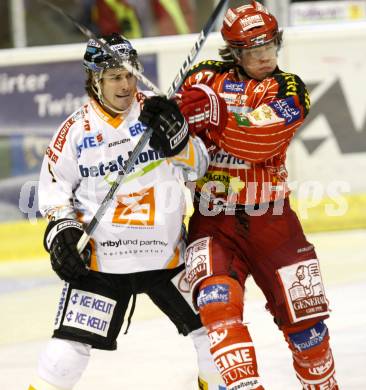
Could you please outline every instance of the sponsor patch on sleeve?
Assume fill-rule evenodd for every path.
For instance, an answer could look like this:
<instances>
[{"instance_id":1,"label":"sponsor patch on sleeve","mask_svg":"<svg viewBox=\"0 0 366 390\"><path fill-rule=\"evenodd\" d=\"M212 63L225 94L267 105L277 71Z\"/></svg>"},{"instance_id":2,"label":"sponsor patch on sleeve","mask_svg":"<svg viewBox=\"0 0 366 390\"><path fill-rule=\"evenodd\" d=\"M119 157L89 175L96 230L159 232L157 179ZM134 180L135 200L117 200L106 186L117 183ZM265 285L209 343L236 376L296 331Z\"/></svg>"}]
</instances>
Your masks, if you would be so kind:
<instances>
[{"instance_id":1,"label":"sponsor patch on sleeve","mask_svg":"<svg viewBox=\"0 0 366 390\"><path fill-rule=\"evenodd\" d=\"M291 123L300 119L301 115L301 110L295 106L294 96L289 98L283 99L272 102L268 104L275 112L279 117L284 119L286 123L287 124L291 124Z\"/></svg>"},{"instance_id":2,"label":"sponsor patch on sleeve","mask_svg":"<svg viewBox=\"0 0 366 390\"><path fill-rule=\"evenodd\" d=\"M88 292L76 289L72 289L62 325L80 329L106 337L107 335L110 324L116 304L116 301L98 294Z\"/></svg>"},{"instance_id":3,"label":"sponsor patch on sleeve","mask_svg":"<svg viewBox=\"0 0 366 390\"><path fill-rule=\"evenodd\" d=\"M72 117L67 120L63 126L59 131L56 137L54 142L53 147L60 152L62 152L64 145L66 141L67 135L71 126L75 123L75 117Z\"/></svg>"},{"instance_id":4,"label":"sponsor patch on sleeve","mask_svg":"<svg viewBox=\"0 0 366 390\"><path fill-rule=\"evenodd\" d=\"M278 278L285 295L287 309L290 319L294 323L311 318L328 315L328 302L326 298L319 265L318 259L311 259L288 266L280 268L277 272Z\"/></svg>"},{"instance_id":5,"label":"sponsor patch on sleeve","mask_svg":"<svg viewBox=\"0 0 366 390\"><path fill-rule=\"evenodd\" d=\"M254 125L258 126L262 126L283 122L283 118L278 116L274 110L273 108L266 104L263 104L251 112L247 114L247 119Z\"/></svg>"}]
</instances>

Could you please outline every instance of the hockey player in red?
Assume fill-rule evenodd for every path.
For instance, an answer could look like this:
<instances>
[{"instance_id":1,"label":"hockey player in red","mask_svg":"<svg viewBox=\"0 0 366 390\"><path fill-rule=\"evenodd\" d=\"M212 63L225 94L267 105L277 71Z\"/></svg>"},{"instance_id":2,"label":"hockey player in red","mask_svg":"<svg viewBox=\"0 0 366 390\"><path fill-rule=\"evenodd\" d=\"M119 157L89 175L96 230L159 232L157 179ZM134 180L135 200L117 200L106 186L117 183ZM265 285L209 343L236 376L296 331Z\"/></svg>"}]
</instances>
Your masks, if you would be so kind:
<instances>
[{"instance_id":1,"label":"hockey player in red","mask_svg":"<svg viewBox=\"0 0 366 390\"><path fill-rule=\"evenodd\" d=\"M297 216L291 208L288 197L289 191L286 181L286 151L296 131L303 122L310 108L309 97L305 85L297 75L279 70L277 63L277 54L280 48L282 36L275 18L259 3L253 0L252 4L227 10L221 31L226 45L220 52L223 61L203 61L192 68L185 81L182 92L180 108L189 124L190 131L200 136L211 150L211 161L205 177L196 183L195 210L189 225L189 245L186 252L187 278L202 320L208 331L214 360L229 390L240 389L262 389L252 340L247 327L243 322L243 300L245 281L251 275L266 297L267 307L285 338L293 355L293 366L304 390L339 390L335 377L334 361L329 343L329 332L324 320L328 317L329 311L317 257L313 245L307 241Z\"/></svg>"}]
</instances>

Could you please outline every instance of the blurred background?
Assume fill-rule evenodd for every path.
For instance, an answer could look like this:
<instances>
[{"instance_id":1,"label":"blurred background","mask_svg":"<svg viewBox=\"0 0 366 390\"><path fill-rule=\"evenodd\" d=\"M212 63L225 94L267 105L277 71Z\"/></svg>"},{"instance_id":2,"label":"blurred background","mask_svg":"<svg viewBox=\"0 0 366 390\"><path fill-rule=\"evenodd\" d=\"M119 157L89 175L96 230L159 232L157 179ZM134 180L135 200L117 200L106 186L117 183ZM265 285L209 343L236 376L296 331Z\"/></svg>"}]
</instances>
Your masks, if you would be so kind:
<instances>
[{"instance_id":1,"label":"blurred background","mask_svg":"<svg viewBox=\"0 0 366 390\"><path fill-rule=\"evenodd\" d=\"M311 91L312 109L305 125L299 130L289 151L288 166L293 188L293 198L307 232L343 229L358 229L366 227L366 181L366 101L364 90L366 83L366 1L302 1L275 0L263 2L277 17L284 32L284 44L280 54L280 65L283 69L299 74ZM65 118L85 100L84 75L81 62L87 39L69 20L38 0L1 0L0 5L0 255L0 260L36 257L44 256L41 237L45 225L39 218L36 189L40 164L51 135ZM146 76L166 92L186 56L218 0L128 0L49 0L98 35L118 31L132 40L144 63ZM223 43L219 31L222 21L221 16L197 60L208 58L219 59L217 50ZM228 6L234 7L247 3L246 1L229 1ZM23 232L21 241L13 245L19 231Z\"/></svg>"},{"instance_id":2,"label":"blurred background","mask_svg":"<svg viewBox=\"0 0 366 390\"><path fill-rule=\"evenodd\" d=\"M300 128L289 150L288 163L293 200L307 232L366 228L366 99L364 91L366 83L366 1L299 1L275 0L263 2L277 17L284 32L284 43L279 60L282 69L299 74L311 92L312 108L304 126ZM0 260L14 260L46 257L41 244L44 224L38 212L37 197L38 175L46 147L52 134L65 118L81 105L86 98L84 88L84 73L81 62L87 39L68 19L38 0L1 0L0 5L0 240ZM144 63L145 75L164 91L168 89L201 30L218 1L214 0L128 0L49 0L77 21L98 35L119 31L132 40ZM222 22L222 15L196 61L205 58L219 59L217 52L223 42L219 32ZM241 1L229 1L228 6L235 7L249 2Z\"/></svg>"},{"instance_id":3,"label":"blurred background","mask_svg":"<svg viewBox=\"0 0 366 390\"><path fill-rule=\"evenodd\" d=\"M366 293L366 95L366 1L304 1L272 0L263 2L276 16L284 32L284 43L279 55L279 64L283 70L298 74L305 82L310 92L312 107L304 125L299 129L288 151L288 167L293 202L311 242L316 245L334 312L330 322L341 388L348 390L365 390L366 376L363 369L366 361L365 313L363 297ZM62 284L52 272L42 244L45 224L38 212L37 195L38 177L41 163L51 136L62 122L85 100L82 60L87 40L71 22L38 0L0 0L0 303L3 315L0 324L0 388L8 390L18 390L25 387L35 366L39 348L51 333L53 314ZM49 0L98 35L118 31L131 39L143 62L146 76L163 90L167 91L218 0ZM259 355L263 354L264 380L271 390L298 388L291 370L288 352L268 316L262 321L263 296L250 284L248 296L254 295L253 317L249 311L249 321L258 332ZM133 333L124 345L144 347L139 341L148 328L160 330L151 320L164 321L151 304L143 298L135 317L137 335ZM222 23L222 15L197 59L219 59L217 51L223 44L219 31ZM151 377L146 375L146 389L160 389L176 380L178 373L174 372L167 382L157 369L158 360L154 355L145 362L149 371L156 371L156 387L152 386ZM97 367L79 389L91 389L100 371ZM109 356L104 369L116 365L116 373L125 351L121 348L122 357ZM172 355L182 348L170 327ZM195 388L195 372L190 372L190 387L182 381L176 389ZM168 332L146 336L150 341L164 342ZM109 382L109 389L120 389L121 378L115 377L115 387ZM234 7L248 3L244 1L228 1L229 6ZM185 344L187 349L187 360L192 360L191 345ZM284 371L289 382L284 381L276 374ZM104 385L104 376L97 379ZM164 322L167 332L171 325ZM152 350L162 350L158 344Z\"/></svg>"}]
</instances>

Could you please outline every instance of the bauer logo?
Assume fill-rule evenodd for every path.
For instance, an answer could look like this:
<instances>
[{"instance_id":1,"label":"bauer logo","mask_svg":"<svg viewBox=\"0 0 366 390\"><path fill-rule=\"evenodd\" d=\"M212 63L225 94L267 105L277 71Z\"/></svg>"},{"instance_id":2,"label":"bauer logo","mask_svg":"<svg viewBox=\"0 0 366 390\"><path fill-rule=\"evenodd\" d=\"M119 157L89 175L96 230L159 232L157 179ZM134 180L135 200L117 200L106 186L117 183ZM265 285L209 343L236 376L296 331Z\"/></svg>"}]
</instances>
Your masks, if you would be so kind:
<instances>
[{"instance_id":1,"label":"bauer logo","mask_svg":"<svg viewBox=\"0 0 366 390\"><path fill-rule=\"evenodd\" d=\"M66 326L76 328L106 337L107 337L108 331L114 311L116 305L116 301L104 296L80 290L74 289L71 292L67 307L65 316L63 320L63 325Z\"/></svg>"},{"instance_id":2,"label":"bauer logo","mask_svg":"<svg viewBox=\"0 0 366 390\"><path fill-rule=\"evenodd\" d=\"M243 82L239 82L227 80L224 81L223 90L224 92L233 93L239 93L244 92L245 87L245 83Z\"/></svg>"},{"instance_id":3,"label":"bauer logo","mask_svg":"<svg viewBox=\"0 0 366 390\"><path fill-rule=\"evenodd\" d=\"M69 284L66 282L65 282L63 287L58 305L57 312L54 324L54 329L58 329L60 327L61 321L61 320L65 306L66 298L68 290Z\"/></svg>"},{"instance_id":4,"label":"bauer logo","mask_svg":"<svg viewBox=\"0 0 366 390\"><path fill-rule=\"evenodd\" d=\"M180 130L170 141L170 145L172 149L175 149L187 135L188 133L188 123L184 121L184 125Z\"/></svg>"}]
</instances>

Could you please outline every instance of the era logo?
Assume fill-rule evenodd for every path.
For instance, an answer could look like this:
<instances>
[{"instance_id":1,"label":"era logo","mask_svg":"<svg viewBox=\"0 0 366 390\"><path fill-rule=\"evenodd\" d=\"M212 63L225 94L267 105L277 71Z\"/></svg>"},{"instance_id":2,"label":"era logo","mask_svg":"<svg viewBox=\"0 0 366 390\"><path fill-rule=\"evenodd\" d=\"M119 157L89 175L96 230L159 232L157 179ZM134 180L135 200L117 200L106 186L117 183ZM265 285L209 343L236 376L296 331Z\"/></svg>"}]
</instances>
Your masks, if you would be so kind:
<instances>
[{"instance_id":1,"label":"era logo","mask_svg":"<svg viewBox=\"0 0 366 390\"><path fill-rule=\"evenodd\" d=\"M152 187L136 193L132 193L128 195L117 195L117 201L118 203L113 216L112 222L118 224L125 224L143 226L154 226L155 210L155 205L154 188Z\"/></svg>"},{"instance_id":2,"label":"era logo","mask_svg":"<svg viewBox=\"0 0 366 390\"><path fill-rule=\"evenodd\" d=\"M147 126L146 126L142 123L141 122L137 122L136 124L130 127L129 128L130 133L132 137L134 137L138 135L143 133L146 130Z\"/></svg>"}]
</instances>

